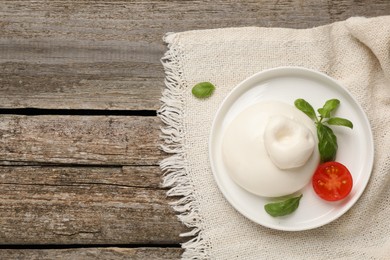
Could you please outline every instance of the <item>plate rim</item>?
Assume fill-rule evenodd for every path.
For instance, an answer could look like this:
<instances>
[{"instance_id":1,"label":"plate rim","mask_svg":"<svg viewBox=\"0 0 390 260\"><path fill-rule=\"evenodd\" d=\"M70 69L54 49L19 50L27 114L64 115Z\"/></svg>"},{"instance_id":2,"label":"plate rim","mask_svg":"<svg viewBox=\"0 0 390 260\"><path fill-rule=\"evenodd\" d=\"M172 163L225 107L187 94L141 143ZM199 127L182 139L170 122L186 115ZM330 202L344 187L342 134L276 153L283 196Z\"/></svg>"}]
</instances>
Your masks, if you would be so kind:
<instances>
[{"instance_id":1,"label":"plate rim","mask_svg":"<svg viewBox=\"0 0 390 260\"><path fill-rule=\"evenodd\" d=\"M219 190L223 195L224 199L237 211L242 215L255 223L268 228L283 231L301 231L313 229L326 225L336 220L347 212L351 208L353 207L362 195L366 188L370 180L372 174L374 163L374 142L372 128L367 116L360 104L350 92L341 84L335 79L320 71L303 67L295 66L281 66L260 71L248 77L236 85L224 98L220 104L214 115L211 126L208 142L208 156L213 177L217 185ZM367 179L360 189L354 194L354 198L350 205L344 206L343 210L341 210L332 218L328 221L315 225L310 226L303 228L287 228L265 223L261 223L257 220L254 219L230 201L229 197L226 193L225 189L221 188L222 185L218 179L215 167L213 161L212 143L214 134L219 116L224 108L224 106L234 93L238 92L243 87L244 87L253 80L259 77L265 77L269 74L271 74L270 79L274 78L273 73L284 74L276 77L281 77L287 74L291 75L296 74L308 73L331 82L336 85L339 91L342 91L350 98L360 111L363 120L362 124L366 125L369 135L367 138L369 147L369 158L367 158L368 171L366 174Z\"/></svg>"}]
</instances>

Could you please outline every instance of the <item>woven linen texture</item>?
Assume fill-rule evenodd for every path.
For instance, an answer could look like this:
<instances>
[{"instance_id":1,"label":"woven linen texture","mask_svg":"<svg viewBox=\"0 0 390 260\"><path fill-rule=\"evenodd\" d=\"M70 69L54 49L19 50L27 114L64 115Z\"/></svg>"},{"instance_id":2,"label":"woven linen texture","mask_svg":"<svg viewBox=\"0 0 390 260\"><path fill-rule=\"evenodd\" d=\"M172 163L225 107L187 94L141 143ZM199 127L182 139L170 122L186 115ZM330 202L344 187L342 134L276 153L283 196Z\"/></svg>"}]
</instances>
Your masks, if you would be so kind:
<instances>
[{"instance_id":1,"label":"woven linen texture","mask_svg":"<svg viewBox=\"0 0 390 260\"><path fill-rule=\"evenodd\" d=\"M181 221L193 230L185 235L194 237L184 245L183 259L352 259L390 259L390 72L390 16L371 18L353 17L345 21L308 29L262 28L255 27L202 30L167 34L165 40L168 44L168 51L162 60L166 73L166 88L163 93L162 104L159 115L166 125L162 128L163 149L172 155L161 162L165 185L171 187L168 195L182 197L173 205ZM272 230L251 222L231 207L221 194L213 178L208 157L208 140L213 117L224 98L236 85L254 73L280 66L299 66L320 71L334 78L346 87L363 108L369 119L374 137L375 153L374 166L370 181L363 195L349 211L334 222L312 230L296 232L287 232ZM197 100L191 93L192 86L202 81L211 81L217 88L211 99Z\"/></svg>"}]
</instances>

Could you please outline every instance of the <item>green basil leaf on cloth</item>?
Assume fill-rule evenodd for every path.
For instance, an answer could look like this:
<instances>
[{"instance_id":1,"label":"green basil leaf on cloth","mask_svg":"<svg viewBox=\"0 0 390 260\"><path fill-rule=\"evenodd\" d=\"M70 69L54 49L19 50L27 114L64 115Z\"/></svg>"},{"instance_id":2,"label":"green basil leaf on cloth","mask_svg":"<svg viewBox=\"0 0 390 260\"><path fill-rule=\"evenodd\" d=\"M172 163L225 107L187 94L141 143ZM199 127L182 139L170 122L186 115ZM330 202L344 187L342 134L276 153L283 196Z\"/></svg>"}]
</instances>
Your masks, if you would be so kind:
<instances>
[{"instance_id":1,"label":"green basil leaf on cloth","mask_svg":"<svg viewBox=\"0 0 390 260\"><path fill-rule=\"evenodd\" d=\"M215 87L212 83L208 82L199 82L201 83L197 83L192 89L192 94L196 97L202 99L202 98L206 98L211 96L215 89Z\"/></svg>"}]
</instances>

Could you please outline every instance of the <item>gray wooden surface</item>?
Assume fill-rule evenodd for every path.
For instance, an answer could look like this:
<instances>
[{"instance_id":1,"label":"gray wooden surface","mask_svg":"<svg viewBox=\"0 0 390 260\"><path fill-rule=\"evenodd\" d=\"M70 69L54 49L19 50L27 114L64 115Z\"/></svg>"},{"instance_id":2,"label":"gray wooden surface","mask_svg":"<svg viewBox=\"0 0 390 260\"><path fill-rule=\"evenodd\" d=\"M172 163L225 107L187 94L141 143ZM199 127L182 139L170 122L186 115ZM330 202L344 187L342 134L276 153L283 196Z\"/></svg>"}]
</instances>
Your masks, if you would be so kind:
<instances>
[{"instance_id":1,"label":"gray wooden surface","mask_svg":"<svg viewBox=\"0 0 390 260\"><path fill-rule=\"evenodd\" d=\"M186 240L178 235L187 230L176 218L168 203L174 199L165 197L166 189L161 188L161 174L157 163L166 155L158 149L160 121L156 116L164 78L164 72L159 60L167 48L161 39L165 33L208 28L251 26L308 28L346 19L352 16L368 16L390 15L390 0L290 1L275 0L227 1L121 1L113 0L91 1L66 0L48 1L29 1L1 0L0 5L0 249L0 259L178 259L181 253L180 244Z\"/></svg>"}]
</instances>

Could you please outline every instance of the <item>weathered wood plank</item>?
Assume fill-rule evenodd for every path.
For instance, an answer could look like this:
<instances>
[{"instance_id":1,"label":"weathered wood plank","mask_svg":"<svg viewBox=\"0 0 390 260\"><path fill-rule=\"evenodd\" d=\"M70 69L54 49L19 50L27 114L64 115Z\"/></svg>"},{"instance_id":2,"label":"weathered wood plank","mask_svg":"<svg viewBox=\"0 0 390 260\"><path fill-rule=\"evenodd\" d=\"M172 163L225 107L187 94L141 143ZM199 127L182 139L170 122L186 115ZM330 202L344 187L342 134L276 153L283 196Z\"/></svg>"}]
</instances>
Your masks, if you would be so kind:
<instances>
[{"instance_id":1,"label":"weathered wood plank","mask_svg":"<svg viewBox=\"0 0 390 260\"><path fill-rule=\"evenodd\" d=\"M299 0L291 1L268 0L232 1L210 1L204 0L192 2L179 0L169 1L160 0L148 1L126 1L108 0L96 2L72 0L23 2L17 0L3 1L0 15L4 17L2 25L5 29L4 36L31 38L52 36L70 39L74 37L81 39L94 39L98 40L115 39L134 41L157 42L161 40L161 33L169 29L176 31L182 29L186 30L249 25L262 26L282 26L294 28L305 28L345 19L351 16L367 16L388 15L389 9L389 4L387 0L348 0L326 1L316 0L307 2ZM20 27L21 22L26 26Z\"/></svg>"},{"instance_id":2,"label":"weathered wood plank","mask_svg":"<svg viewBox=\"0 0 390 260\"><path fill-rule=\"evenodd\" d=\"M1 50L4 54L0 55L0 108L20 108L29 107L63 109L108 109L131 110L156 110L160 104L158 100L164 85L163 80L164 76L163 69L159 61L164 49L163 44L150 46L132 42L126 42L81 40L75 41L50 39L38 40L14 39L0 39Z\"/></svg>"},{"instance_id":3,"label":"weathered wood plank","mask_svg":"<svg viewBox=\"0 0 390 260\"><path fill-rule=\"evenodd\" d=\"M0 164L8 164L12 162L23 162L28 163L32 162L51 163L82 164L111 165L157 165L160 159L164 156L159 147L159 131L160 120L156 117L116 116L36 116L2 115L0 122Z\"/></svg>"},{"instance_id":4,"label":"weathered wood plank","mask_svg":"<svg viewBox=\"0 0 390 260\"><path fill-rule=\"evenodd\" d=\"M78 185L88 185L92 184L101 185L108 185L126 186L138 188L162 189L161 185L162 181L162 172L158 166L150 166L98 167L91 166L85 167L69 166L71 167L51 166L0 166L0 184L31 185L31 184L45 186L43 185L52 186L61 185L65 186Z\"/></svg>"},{"instance_id":5,"label":"weathered wood plank","mask_svg":"<svg viewBox=\"0 0 390 260\"><path fill-rule=\"evenodd\" d=\"M4 259L11 260L15 259L22 260L26 259L31 260L44 260L61 259L84 260L123 260L127 259L140 260L169 260L180 259L183 250L179 248L82 248L80 249L63 249L41 250L34 249L22 250L12 250L8 249L0 250L0 259Z\"/></svg>"},{"instance_id":6,"label":"weathered wood plank","mask_svg":"<svg viewBox=\"0 0 390 260\"><path fill-rule=\"evenodd\" d=\"M156 187L159 182L157 176L159 171L158 167L146 167L142 170L138 167L126 167L125 171L118 167L108 167L104 168L94 167L11 167L0 166L0 244L177 244L186 240L179 237L180 233L185 232L186 228L179 222L169 204L172 199L166 197L166 190Z\"/></svg>"},{"instance_id":7,"label":"weathered wood plank","mask_svg":"<svg viewBox=\"0 0 390 260\"><path fill-rule=\"evenodd\" d=\"M390 14L390 2L386 0L376 0L300 1L257 0L245 1L166 1L162 0L146 1L126 1L108 0L96 2L75 0L43 1L25 1L12 0L0 2L0 103L2 108L20 108L24 107L88 109L157 109L160 105L159 100L163 86L163 70L159 60L166 48L161 39L166 32L211 28L242 26L266 26L300 28L307 28L345 19L351 16L374 16Z\"/></svg>"}]
</instances>

